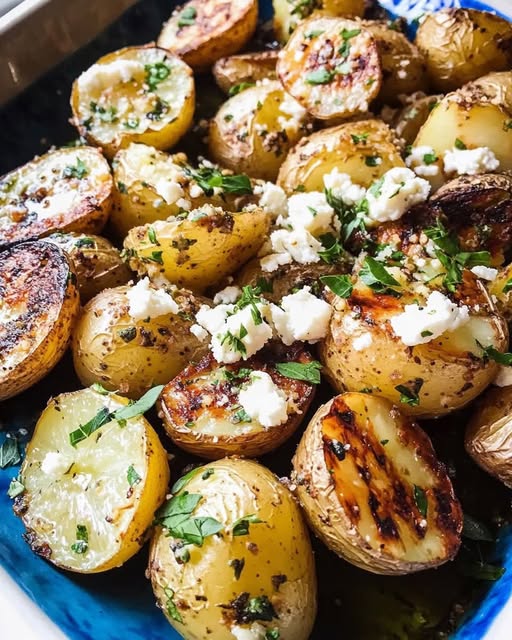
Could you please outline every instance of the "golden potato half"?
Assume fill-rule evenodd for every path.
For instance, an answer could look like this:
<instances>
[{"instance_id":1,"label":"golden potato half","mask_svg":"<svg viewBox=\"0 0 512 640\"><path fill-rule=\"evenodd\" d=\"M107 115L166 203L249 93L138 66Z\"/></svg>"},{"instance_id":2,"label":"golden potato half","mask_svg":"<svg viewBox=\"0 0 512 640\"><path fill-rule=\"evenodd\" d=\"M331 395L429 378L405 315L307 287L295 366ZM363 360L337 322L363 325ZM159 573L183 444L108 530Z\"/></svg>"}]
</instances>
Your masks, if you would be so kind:
<instances>
[{"instance_id":1,"label":"golden potato half","mask_svg":"<svg viewBox=\"0 0 512 640\"><path fill-rule=\"evenodd\" d=\"M195 105L195 88L192 70L178 57L164 49L149 45L142 47L127 47L104 56L77 78L73 85L71 100L74 124L82 135L93 145L100 146L107 157L112 158L119 149L125 147L131 142L141 142L163 150L172 147L187 130L192 122Z\"/></svg>"},{"instance_id":2,"label":"golden potato half","mask_svg":"<svg viewBox=\"0 0 512 640\"><path fill-rule=\"evenodd\" d=\"M45 236L56 231L71 231L96 233L101 231L107 220L112 203L112 192L113 184L109 166L99 151L90 147L85 146L73 148L65 148L52 151L12 171L0 179L0 245Z\"/></svg>"},{"instance_id":3,"label":"golden potato half","mask_svg":"<svg viewBox=\"0 0 512 640\"><path fill-rule=\"evenodd\" d=\"M276 67L278 52L275 50L266 50L264 51L254 52L235 55L219 59L213 67L212 71L218 85L225 93L229 93L232 88L245 83L249 84L253 84L260 80L267 79L272 80L276 80Z\"/></svg>"},{"instance_id":4,"label":"golden potato half","mask_svg":"<svg viewBox=\"0 0 512 640\"><path fill-rule=\"evenodd\" d=\"M185 450L202 458L216 459L229 455L242 455L248 457L260 456L277 448L293 434L300 424L314 397L315 385L308 382L290 378L280 374L276 368L276 363L296 363L306 365L312 362L311 356L298 345L287 348L277 344L273 347L268 347L245 362L222 366L218 364L210 353L198 363L190 365L164 388L160 401L160 412L166 431L175 444ZM251 381L252 371L256 376L261 372L270 376L273 383L285 397L287 418L279 424L268 426L262 423L258 417L252 418L240 404L240 393ZM261 398L262 403L271 399Z\"/></svg>"},{"instance_id":5,"label":"golden potato half","mask_svg":"<svg viewBox=\"0 0 512 640\"><path fill-rule=\"evenodd\" d=\"M122 259L119 251L110 241L103 237L91 234L75 233L68 233L64 234L58 233L47 237L46 240L55 244L62 248L70 259L77 281L81 301L83 305L101 291L107 288L111 288L125 284L134 276Z\"/></svg>"},{"instance_id":6,"label":"golden potato half","mask_svg":"<svg viewBox=\"0 0 512 640\"><path fill-rule=\"evenodd\" d=\"M203 345L190 331L199 302L188 292L172 293L180 310L177 314L167 313L154 317L135 320L130 314L130 304L127 294L131 287L123 286L112 289L106 289L93 298L84 308L73 333L72 350L75 369L80 381L86 386L97 383L112 391L117 390L131 398L138 398L155 384L165 384L193 360L198 360L207 352L207 345Z\"/></svg>"},{"instance_id":7,"label":"golden potato half","mask_svg":"<svg viewBox=\"0 0 512 640\"><path fill-rule=\"evenodd\" d=\"M469 423L465 437L465 447L468 453L479 466L502 482L508 487L512 489L512 386L502 387L492 387L482 395Z\"/></svg>"},{"instance_id":8,"label":"golden potato half","mask_svg":"<svg viewBox=\"0 0 512 640\"><path fill-rule=\"evenodd\" d=\"M262 209L256 208L238 213L226 213L221 209L207 205L191 212L187 217L175 218L132 229L125 240L124 245L130 267L141 275L147 275L152 279L162 274L174 284L202 292L208 287L219 283L257 253L268 234L271 219Z\"/></svg>"},{"instance_id":9,"label":"golden potato half","mask_svg":"<svg viewBox=\"0 0 512 640\"><path fill-rule=\"evenodd\" d=\"M502 352L506 350L508 343L508 332L506 322L496 311L484 287L470 271L464 271L464 280L455 297L458 302L468 306L469 321L453 331L447 331L425 343L408 346L394 333L390 320L403 312L404 306L418 300L418 295L401 289L401 297L376 292L360 282L356 282L351 296L346 299L336 297L333 301L334 310L328 335L320 347L320 358L325 367L324 372L338 392L367 390L389 399L407 414L425 418L445 415L465 405L478 396L493 379L497 370L496 363L485 358L479 345L490 346Z\"/></svg>"},{"instance_id":10,"label":"golden potato half","mask_svg":"<svg viewBox=\"0 0 512 640\"><path fill-rule=\"evenodd\" d=\"M209 135L209 153L216 162L237 172L246 173L253 177L274 181L289 149L304 135L310 130L308 117L306 112L297 101L286 93L279 82L268 80L244 90L227 100L221 107L210 124Z\"/></svg>"},{"instance_id":11,"label":"golden potato half","mask_svg":"<svg viewBox=\"0 0 512 640\"><path fill-rule=\"evenodd\" d=\"M427 14L418 29L415 42L417 46L424 54L430 83L436 90L447 91L456 89L468 82L490 72L508 70L512 64L512 26L509 21L492 13L471 9L445 9Z\"/></svg>"},{"instance_id":12,"label":"golden potato half","mask_svg":"<svg viewBox=\"0 0 512 640\"><path fill-rule=\"evenodd\" d=\"M285 89L307 109L310 114L320 119L330 119L338 117L347 117L368 111L370 102L378 95L382 80L382 68L376 41L371 32L362 26L361 22L339 18L317 15L299 24L285 47L279 54L277 66L277 73Z\"/></svg>"},{"instance_id":13,"label":"golden potato half","mask_svg":"<svg viewBox=\"0 0 512 640\"><path fill-rule=\"evenodd\" d=\"M403 139L407 145L412 145L417 136L420 129L426 121L431 112L437 105L443 97L441 94L437 95L426 95L420 94L396 113L391 122L391 125L396 132L398 137Z\"/></svg>"},{"instance_id":14,"label":"golden potato half","mask_svg":"<svg viewBox=\"0 0 512 640\"><path fill-rule=\"evenodd\" d=\"M175 10L159 35L157 43L161 47L170 51L179 56L195 70L201 71L209 68L218 59L238 52L252 36L256 28L258 15L258 0L238 0L234 2L223 0L191 0Z\"/></svg>"},{"instance_id":15,"label":"golden potato half","mask_svg":"<svg viewBox=\"0 0 512 640\"><path fill-rule=\"evenodd\" d=\"M174 496L157 512L157 520L162 526L157 529L151 545L149 571L157 603L173 627L187 640L203 639L207 628L214 640L228 640L249 635L286 640L307 640L312 630L316 611L316 582L314 561L307 530L298 507L290 493L269 470L255 462L228 457L196 469L176 483Z\"/></svg>"},{"instance_id":16,"label":"golden potato half","mask_svg":"<svg viewBox=\"0 0 512 640\"><path fill-rule=\"evenodd\" d=\"M20 472L20 481L25 491L15 499L14 510L21 518L27 530L25 538L33 551L61 568L82 573L96 573L118 567L141 549L155 512L165 498L169 480L169 468L166 454L154 430L141 414L116 420L116 413L128 408L125 398L91 388L60 395L50 400L39 419Z\"/></svg>"},{"instance_id":17,"label":"golden potato half","mask_svg":"<svg viewBox=\"0 0 512 640\"><path fill-rule=\"evenodd\" d=\"M365 570L379 574L400 575L436 567L453 558L459 548L462 525L462 513L445 468L437 459L431 443L426 434L387 400L362 393L347 393L336 397L318 410L304 434L294 458L292 479L300 502L315 533L330 549L349 562Z\"/></svg>"},{"instance_id":18,"label":"golden potato half","mask_svg":"<svg viewBox=\"0 0 512 640\"><path fill-rule=\"evenodd\" d=\"M58 362L66 350L80 304L75 278L65 255L57 246L41 241L20 244L0 252L0 400L4 400L25 390L43 378Z\"/></svg>"},{"instance_id":19,"label":"golden potato half","mask_svg":"<svg viewBox=\"0 0 512 640\"><path fill-rule=\"evenodd\" d=\"M335 168L341 173L348 173L354 183L368 187L391 168L405 166L398 148L394 143L394 132L380 120L365 120L348 123L318 131L303 139L290 151L279 171L277 183L289 194L297 190L314 191L324 191L323 177Z\"/></svg>"}]
</instances>

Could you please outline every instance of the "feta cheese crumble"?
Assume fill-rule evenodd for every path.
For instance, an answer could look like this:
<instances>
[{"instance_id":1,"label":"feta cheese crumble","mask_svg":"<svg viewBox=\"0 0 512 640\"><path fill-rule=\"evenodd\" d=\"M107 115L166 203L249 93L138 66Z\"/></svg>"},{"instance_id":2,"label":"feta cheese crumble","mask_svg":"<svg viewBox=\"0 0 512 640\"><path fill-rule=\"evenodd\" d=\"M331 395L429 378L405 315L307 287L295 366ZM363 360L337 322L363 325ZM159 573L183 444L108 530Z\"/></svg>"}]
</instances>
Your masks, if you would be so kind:
<instances>
[{"instance_id":1,"label":"feta cheese crumble","mask_svg":"<svg viewBox=\"0 0 512 640\"><path fill-rule=\"evenodd\" d=\"M352 346L355 351L362 351L367 348L371 346L373 341L371 333L366 332L353 339Z\"/></svg>"},{"instance_id":2,"label":"feta cheese crumble","mask_svg":"<svg viewBox=\"0 0 512 640\"><path fill-rule=\"evenodd\" d=\"M231 633L236 640L265 640L266 629L260 624L254 621L249 628L245 628L238 625L231 626Z\"/></svg>"},{"instance_id":3,"label":"feta cheese crumble","mask_svg":"<svg viewBox=\"0 0 512 640\"><path fill-rule=\"evenodd\" d=\"M46 454L41 463L41 469L44 474L55 477L63 476L71 466L72 462L69 457L59 452L50 451Z\"/></svg>"},{"instance_id":4,"label":"feta cheese crumble","mask_svg":"<svg viewBox=\"0 0 512 640\"><path fill-rule=\"evenodd\" d=\"M391 318L390 323L395 335L400 338L406 346L413 346L428 343L448 331L453 331L467 323L470 318L467 305L458 306L442 293L434 290L429 296L425 306L420 306L416 303L404 306L404 312Z\"/></svg>"},{"instance_id":5,"label":"feta cheese crumble","mask_svg":"<svg viewBox=\"0 0 512 640\"><path fill-rule=\"evenodd\" d=\"M366 189L352 182L350 175L345 173L340 173L336 166L329 174L325 174L323 178L324 185L326 189L331 191L333 196L344 201L343 202L350 206L355 204L364 198L366 194Z\"/></svg>"},{"instance_id":6,"label":"feta cheese crumble","mask_svg":"<svg viewBox=\"0 0 512 640\"><path fill-rule=\"evenodd\" d=\"M263 209L263 210L274 218L287 215L287 196L282 188L270 182L264 182L266 183L256 185L254 188L254 192L256 195L260 195L259 204Z\"/></svg>"},{"instance_id":7,"label":"feta cheese crumble","mask_svg":"<svg viewBox=\"0 0 512 640\"><path fill-rule=\"evenodd\" d=\"M233 286L228 286L223 289L215 294L213 301L215 305L220 304L226 304L235 303L242 293L240 287L232 285Z\"/></svg>"},{"instance_id":8,"label":"feta cheese crumble","mask_svg":"<svg viewBox=\"0 0 512 640\"><path fill-rule=\"evenodd\" d=\"M437 157L433 148L428 146L421 146L417 147L413 147L410 154L407 157L405 161L407 167L413 170L416 175L426 178L436 176L439 174L440 169L437 163Z\"/></svg>"},{"instance_id":9,"label":"feta cheese crumble","mask_svg":"<svg viewBox=\"0 0 512 640\"><path fill-rule=\"evenodd\" d=\"M261 267L264 272L272 272L277 270L280 266L292 263L292 258L290 254L286 253L272 253L260 259L260 263Z\"/></svg>"},{"instance_id":10,"label":"feta cheese crumble","mask_svg":"<svg viewBox=\"0 0 512 640\"><path fill-rule=\"evenodd\" d=\"M250 417L265 427L271 427L279 425L288 420L288 402L286 394L274 383L270 375L266 372L257 370L250 373L250 381L248 385L240 391L239 398L239 403Z\"/></svg>"},{"instance_id":11,"label":"feta cheese crumble","mask_svg":"<svg viewBox=\"0 0 512 640\"><path fill-rule=\"evenodd\" d=\"M477 277L488 281L492 281L496 278L498 274L498 270L494 268L479 265L471 268L471 272L477 276Z\"/></svg>"},{"instance_id":12,"label":"feta cheese crumble","mask_svg":"<svg viewBox=\"0 0 512 640\"><path fill-rule=\"evenodd\" d=\"M316 263L320 261L319 251L323 251L323 246L310 232L305 229L295 229L291 230L281 229L272 232L270 239L273 252L289 254L294 261L300 264Z\"/></svg>"},{"instance_id":13,"label":"feta cheese crumble","mask_svg":"<svg viewBox=\"0 0 512 640\"><path fill-rule=\"evenodd\" d=\"M473 175L490 172L498 169L500 163L491 149L487 147L480 147L473 149L459 149L455 148L445 151L443 159L444 161L444 170L446 174L454 173L461 175Z\"/></svg>"},{"instance_id":14,"label":"feta cheese crumble","mask_svg":"<svg viewBox=\"0 0 512 640\"><path fill-rule=\"evenodd\" d=\"M368 204L368 214L364 221L367 226L375 226L382 222L399 220L413 205L423 202L427 199L431 189L429 182L416 176L412 170L406 168L396 167L383 174L385 175L367 191L366 197Z\"/></svg>"},{"instance_id":15,"label":"feta cheese crumble","mask_svg":"<svg viewBox=\"0 0 512 640\"><path fill-rule=\"evenodd\" d=\"M500 387L506 387L512 385L512 367L508 366L500 365L498 372L493 382L494 385Z\"/></svg>"},{"instance_id":16,"label":"feta cheese crumble","mask_svg":"<svg viewBox=\"0 0 512 640\"><path fill-rule=\"evenodd\" d=\"M339 221L333 209L327 202L326 197L323 193L317 192L293 194L288 200L288 216L284 219L279 219L277 222L283 225L291 225L294 230L301 230L305 229L314 235L319 235L327 233L340 225Z\"/></svg>"},{"instance_id":17,"label":"feta cheese crumble","mask_svg":"<svg viewBox=\"0 0 512 640\"><path fill-rule=\"evenodd\" d=\"M145 277L127 291L126 295L128 299L129 305L128 313L133 320L138 321L148 318L152 318L167 314L177 314L179 311L179 306L172 297L165 291L161 289L156 289L151 286L149 279Z\"/></svg>"},{"instance_id":18,"label":"feta cheese crumble","mask_svg":"<svg viewBox=\"0 0 512 640\"><path fill-rule=\"evenodd\" d=\"M203 327L196 323L191 326L189 330L196 338L202 342L206 340L209 334L208 333Z\"/></svg>"},{"instance_id":19,"label":"feta cheese crumble","mask_svg":"<svg viewBox=\"0 0 512 640\"><path fill-rule=\"evenodd\" d=\"M326 336L332 312L332 308L329 304L310 293L311 287L307 286L294 293L283 297L280 307L276 305L271 306L272 321L277 332L285 345L289 346L296 340L314 343Z\"/></svg>"}]
</instances>

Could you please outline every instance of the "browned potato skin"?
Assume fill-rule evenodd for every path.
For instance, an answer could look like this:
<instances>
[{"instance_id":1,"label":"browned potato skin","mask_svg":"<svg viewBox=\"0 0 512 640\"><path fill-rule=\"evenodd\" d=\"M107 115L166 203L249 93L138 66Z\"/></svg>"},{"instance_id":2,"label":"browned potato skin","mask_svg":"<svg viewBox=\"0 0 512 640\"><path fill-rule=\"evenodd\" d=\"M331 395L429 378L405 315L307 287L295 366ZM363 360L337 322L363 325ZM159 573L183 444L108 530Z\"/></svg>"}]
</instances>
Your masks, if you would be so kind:
<instances>
[{"instance_id":1,"label":"browned potato skin","mask_svg":"<svg viewBox=\"0 0 512 640\"><path fill-rule=\"evenodd\" d=\"M276 65L278 53L275 49L266 51L254 52L225 57L218 60L213 67L212 71L218 86L226 93L233 87L242 83L254 83L259 80L267 78L273 80L277 79L276 72Z\"/></svg>"},{"instance_id":2,"label":"browned potato skin","mask_svg":"<svg viewBox=\"0 0 512 640\"><path fill-rule=\"evenodd\" d=\"M298 362L305 364L312 361L311 357L298 342L287 349L279 344L261 351L255 356L244 362L219 366L210 352L195 365L190 365L165 386L159 401L160 410L159 415L162 419L167 433L175 444L189 453L211 460L219 459L231 455L242 455L246 457L256 457L277 449L297 430L314 397L315 386L306 382L290 379L279 374L275 368L275 362ZM235 375L241 368L263 371L269 374L275 384L290 398L295 398L297 412L290 414L287 422L273 427L251 429L249 422L242 433L234 433L236 425L232 424L231 429L222 435L213 435L199 432L187 424L195 422L201 413L207 413L214 419L230 422L239 407L237 384L223 379L219 384L206 386L196 384L197 377L212 374L224 368ZM238 385L249 381L247 376L235 381ZM207 405L202 405L204 396L213 401ZM224 406L225 395L229 398L229 404Z\"/></svg>"},{"instance_id":3,"label":"browned potato skin","mask_svg":"<svg viewBox=\"0 0 512 640\"><path fill-rule=\"evenodd\" d=\"M422 125L424 124L433 108L438 104L443 95L431 95L425 96L421 93L417 98L396 113L390 125L395 129L398 136L403 139L406 145L412 145Z\"/></svg>"},{"instance_id":4,"label":"browned potato skin","mask_svg":"<svg viewBox=\"0 0 512 640\"><path fill-rule=\"evenodd\" d=\"M486 391L481 397L469 423L465 437L465 447L467 452L480 467L512 489L512 386L500 388L495 386Z\"/></svg>"},{"instance_id":5,"label":"browned potato skin","mask_svg":"<svg viewBox=\"0 0 512 640\"><path fill-rule=\"evenodd\" d=\"M24 391L43 378L57 363L66 351L80 304L75 278L66 255L57 247L42 240L17 245L0 252L0 287L3 303L14 310L19 305L26 305L28 310L9 322L0 323L0 400L4 400ZM6 358L14 359L13 363L5 366Z\"/></svg>"},{"instance_id":6,"label":"browned potato skin","mask_svg":"<svg viewBox=\"0 0 512 640\"><path fill-rule=\"evenodd\" d=\"M500 313L509 323L512 322L512 291L508 288L507 284L512 278L512 262L499 271L497 277L489 285L489 291L491 296L495 296L497 307Z\"/></svg>"},{"instance_id":7,"label":"browned potato skin","mask_svg":"<svg viewBox=\"0 0 512 640\"><path fill-rule=\"evenodd\" d=\"M182 291L175 298L182 310L182 316L169 314L145 321L135 321L128 315L127 285L112 289L106 289L90 300L84 308L73 333L72 351L75 370L84 387L98 382L107 389L135 399L141 396L154 385L166 383L177 374L189 363L202 357L208 348L188 331L193 323L193 314L199 309L199 300L188 292ZM119 332L133 329L137 331L130 339L122 337Z\"/></svg>"},{"instance_id":8,"label":"browned potato skin","mask_svg":"<svg viewBox=\"0 0 512 640\"><path fill-rule=\"evenodd\" d=\"M58 245L65 251L69 258L76 276L81 302L85 304L102 290L126 284L134 275L121 258L119 250L108 240L101 236L76 233L67 234L55 234L48 237L47 241Z\"/></svg>"},{"instance_id":9,"label":"browned potato skin","mask_svg":"<svg viewBox=\"0 0 512 640\"><path fill-rule=\"evenodd\" d=\"M467 9L446 9L428 14L418 29L415 44L424 53L430 81L434 89L445 92L453 90L490 72L508 70L512 63L512 27L508 21L489 12Z\"/></svg>"},{"instance_id":10,"label":"browned potato skin","mask_svg":"<svg viewBox=\"0 0 512 640\"><path fill-rule=\"evenodd\" d=\"M191 0L175 10L168 21L164 25L157 42L158 46L169 50L179 56L196 71L203 71L209 68L218 59L238 52L252 36L256 28L258 15L258 4L256 0L239 0L235 2L224 0ZM196 14L193 24L181 27L178 24L182 11L189 7L195 8Z\"/></svg>"},{"instance_id":11,"label":"browned potato skin","mask_svg":"<svg viewBox=\"0 0 512 640\"><path fill-rule=\"evenodd\" d=\"M459 548L462 525L462 513L444 466L437 460L429 438L415 423L400 414L398 409L382 398L360 393L346 393L335 398L319 408L309 424L297 449L293 462L292 482L310 525L318 537L333 551L346 560L365 570L380 574L395 575L405 574L437 566L453 558ZM376 437L371 418L379 404L396 425L398 439L401 445L414 450L415 463L427 468L435 476L434 487L426 492L428 503L427 515L428 527L437 527L442 537L443 556L421 562L404 560L402 544L397 527L410 539L420 541L422 531L419 523L423 517L410 495L410 488L403 483L404 471L388 452L385 445ZM371 541L363 539L358 528L360 509L365 509L369 503L376 529ZM342 465L359 465L361 482L352 481ZM350 445L341 461L334 452L333 444L336 440L339 445ZM371 508L372 497L378 502L374 512ZM367 427L364 431L358 427L365 423Z\"/></svg>"}]
</instances>

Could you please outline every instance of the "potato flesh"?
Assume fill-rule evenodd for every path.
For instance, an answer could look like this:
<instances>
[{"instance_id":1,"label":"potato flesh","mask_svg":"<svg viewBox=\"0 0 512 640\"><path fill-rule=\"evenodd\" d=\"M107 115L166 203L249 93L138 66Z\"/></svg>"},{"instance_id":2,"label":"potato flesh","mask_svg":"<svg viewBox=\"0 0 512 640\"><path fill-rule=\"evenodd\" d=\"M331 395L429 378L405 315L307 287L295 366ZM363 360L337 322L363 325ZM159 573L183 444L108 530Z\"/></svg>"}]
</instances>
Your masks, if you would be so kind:
<instances>
[{"instance_id":1,"label":"potato flesh","mask_svg":"<svg viewBox=\"0 0 512 640\"><path fill-rule=\"evenodd\" d=\"M109 422L74 447L70 443L69 434L90 420L105 407L111 412L124 406L127 401L115 395L104 395L89 389L59 396L51 401L40 417L21 470L21 478L26 490L21 499L20 514L28 531L30 543L34 550L46 556L56 564L70 570L87 573L105 570L121 564L142 547L146 528L150 525L154 512L165 496L169 475L166 453L148 422L141 416L129 419L125 428L115 421ZM77 541L77 525L87 526L88 550L82 554L74 552L70 546ZM59 464L49 470L40 467L49 453L59 455ZM131 465L141 480L130 486L127 475Z\"/></svg>"}]
</instances>

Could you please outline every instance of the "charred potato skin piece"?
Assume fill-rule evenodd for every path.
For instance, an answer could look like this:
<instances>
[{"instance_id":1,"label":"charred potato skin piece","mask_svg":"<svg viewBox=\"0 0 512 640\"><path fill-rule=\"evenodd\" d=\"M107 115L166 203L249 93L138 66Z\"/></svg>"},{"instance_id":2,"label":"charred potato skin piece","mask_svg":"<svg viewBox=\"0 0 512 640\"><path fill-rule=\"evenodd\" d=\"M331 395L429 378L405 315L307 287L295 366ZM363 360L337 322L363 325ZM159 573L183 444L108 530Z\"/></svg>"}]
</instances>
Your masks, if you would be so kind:
<instances>
[{"instance_id":1,"label":"charred potato skin piece","mask_svg":"<svg viewBox=\"0 0 512 640\"><path fill-rule=\"evenodd\" d=\"M119 250L108 240L102 236L73 233L67 234L54 234L47 237L46 241L51 242L61 247L67 254L71 262L77 281L81 301L84 305L92 298L103 290L126 284L134 276L121 258Z\"/></svg>"},{"instance_id":2,"label":"charred potato skin piece","mask_svg":"<svg viewBox=\"0 0 512 640\"><path fill-rule=\"evenodd\" d=\"M167 314L145 321L136 321L128 315L129 305L127 297L128 285L105 290L92 299L84 308L74 330L72 344L72 354L76 373L84 386L99 383L109 390L116 391L131 398L138 398L155 384L165 384L182 370L189 362L201 359L208 347L200 343L190 332L190 327L193 323L193 315L199 308L200 302L190 292L180 291L174 297L180 308L180 315Z\"/></svg>"},{"instance_id":3,"label":"charred potato skin piece","mask_svg":"<svg viewBox=\"0 0 512 640\"><path fill-rule=\"evenodd\" d=\"M437 460L429 438L414 422L403 416L388 400L361 393L348 393L336 397L318 409L305 432L293 460L292 484L296 486L296 494L316 535L333 551L346 560L367 571L388 575L401 575L437 566L453 558L459 548L462 525L462 512L444 466ZM422 513L415 499L407 469L402 467L403 461L395 460L385 447L395 447L395 436L399 445L410 450L415 463L428 470L432 485L423 491L428 504L426 515ZM403 549L413 550L435 526L433 535L441 547L435 555L427 547L426 554L432 556L423 560L408 558ZM379 441L372 421L380 410L397 427L389 443ZM363 537L359 528L365 517L373 519L370 536ZM343 468L345 464L353 465L355 473ZM360 477L352 481L351 475ZM345 452L340 454L340 445Z\"/></svg>"},{"instance_id":4,"label":"charred potato skin piece","mask_svg":"<svg viewBox=\"0 0 512 640\"><path fill-rule=\"evenodd\" d=\"M426 121L430 113L437 105L443 97L441 94L435 95L426 95L420 94L396 114L392 120L391 125L396 132L399 138L403 139L407 145L412 145L422 126Z\"/></svg>"},{"instance_id":5,"label":"charred potato skin piece","mask_svg":"<svg viewBox=\"0 0 512 640\"><path fill-rule=\"evenodd\" d=\"M3 304L7 307L8 315L21 308L20 312L0 323L0 400L4 400L24 391L43 378L57 363L66 351L80 305L75 276L65 255L60 249L44 241L38 241L19 244L0 252L0 290Z\"/></svg>"},{"instance_id":6,"label":"charred potato skin piece","mask_svg":"<svg viewBox=\"0 0 512 640\"><path fill-rule=\"evenodd\" d=\"M257 26L258 10L258 4L256 0L241 0L235 3L224 0L191 0L176 9L169 20L164 26L157 42L158 46L173 52L180 57L196 71L205 71L218 59L238 52L252 36ZM187 9L195 13L192 23L180 26L180 16Z\"/></svg>"},{"instance_id":7,"label":"charred potato skin piece","mask_svg":"<svg viewBox=\"0 0 512 640\"><path fill-rule=\"evenodd\" d=\"M289 93L306 108L311 115L322 120L327 120L339 117L347 117L367 112L371 101L378 95L382 80L382 69L376 40L369 30L365 29L361 22L345 19L317 15L301 23L294 32L284 49L280 51L277 64L277 74L285 89ZM312 33L317 35L310 37Z\"/></svg>"},{"instance_id":8,"label":"charred potato skin piece","mask_svg":"<svg viewBox=\"0 0 512 640\"><path fill-rule=\"evenodd\" d=\"M160 412L167 434L177 446L202 458L217 459L230 455L242 455L246 457L256 457L270 452L282 445L298 428L314 397L316 387L309 383L288 378L279 374L275 367L275 362L298 362L304 365L312 361L311 356L297 343L288 349L276 344L245 362L222 366L218 364L211 353L205 356L195 365L189 365L173 380L166 385L159 400ZM294 406L294 412L289 414L288 421L277 426L265 428L255 421L254 425L244 423L236 434L237 426L233 419L239 406L238 401L240 385L249 382L249 375L240 375L240 369L267 372L277 387L285 393ZM213 434L201 432L194 424L204 411L211 419L225 422L228 429L225 434ZM225 370L234 377L222 379L221 370ZM208 397L208 404L203 404L204 396ZM227 396L229 403L224 404Z\"/></svg>"},{"instance_id":9,"label":"charred potato skin piece","mask_svg":"<svg viewBox=\"0 0 512 640\"><path fill-rule=\"evenodd\" d=\"M512 27L508 21L490 12L468 9L445 9L428 14L419 26L415 42L418 48L424 53L430 82L435 89L442 91L453 90L490 72L508 70L512 63Z\"/></svg>"},{"instance_id":10,"label":"charred potato skin piece","mask_svg":"<svg viewBox=\"0 0 512 640\"><path fill-rule=\"evenodd\" d=\"M0 180L0 247L14 242L40 238L58 231L62 232L69 231L99 233L106 223L112 206L113 182L108 164L99 151L92 147L82 147L57 149L34 159L28 163L4 175ZM75 202L67 202L63 205L53 204L51 197L76 191ZM42 206L45 214L41 219L36 209ZM54 194L54 185L66 187ZM48 215L55 206L55 211Z\"/></svg>"},{"instance_id":11,"label":"charred potato skin piece","mask_svg":"<svg viewBox=\"0 0 512 640\"><path fill-rule=\"evenodd\" d=\"M390 128L380 121L371 119L343 124L316 132L302 139L289 153L280 169L277 182L289 195L298 189L308 191L324 191L323 176L337 166L340 173L347 173L351 175L353 182L368 187L390 169L397 166L405 166L398 148L394 143L394 134ZM367 160L370 156L379 157L381 161L377 166L370 166Z\"/></svg>"},{"instance_id":12,"label":"charred potato skin piece","mask_svg":"<svg viewBox=\"0 0 512 640\"><path fill-rule=\"evenodd\" d=\"M233 87L243 83L255 83L263 79L276 80L276 67L278 52L274 50L268 50L264 51L254 52L235 55L219 59L214 65L212 71L218 86L226 93Z\"/></svg>"},{"instance_id":13,"label":"charred potato skin piece","mask_svg":"<svg viewBox=\"0 0 512 640\"><path fill-rule=\"evenodd\" d=\"M500 388L496 387L490 388L481 396L466 430L465 439L465 447L472 460L488 473L504 483L507 487L512 489L512 442L511 438L512 422L512 386Z\"/></svg>"}]
</instances>

